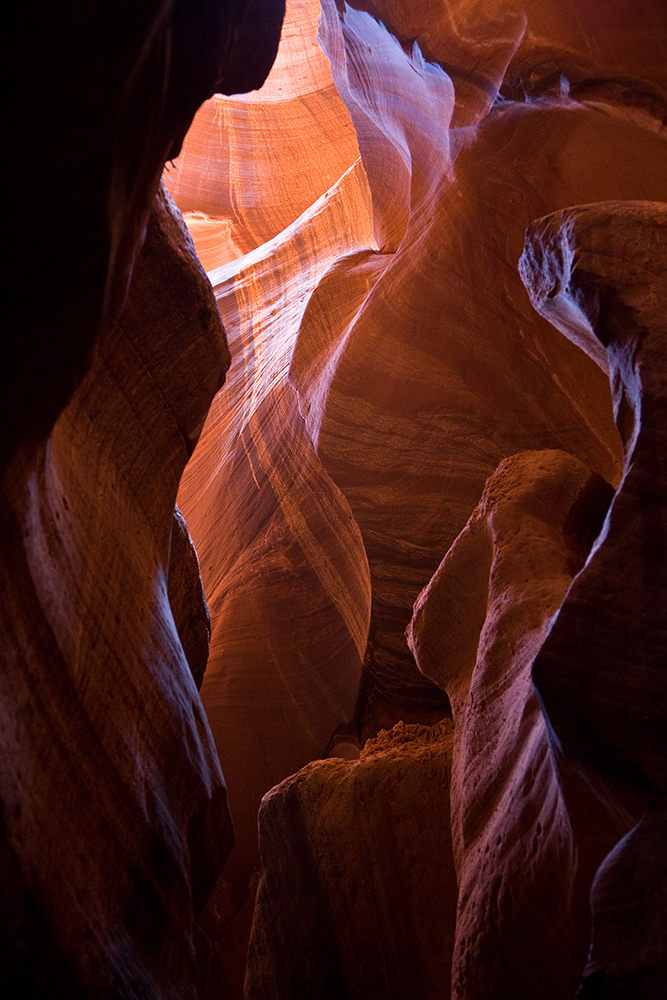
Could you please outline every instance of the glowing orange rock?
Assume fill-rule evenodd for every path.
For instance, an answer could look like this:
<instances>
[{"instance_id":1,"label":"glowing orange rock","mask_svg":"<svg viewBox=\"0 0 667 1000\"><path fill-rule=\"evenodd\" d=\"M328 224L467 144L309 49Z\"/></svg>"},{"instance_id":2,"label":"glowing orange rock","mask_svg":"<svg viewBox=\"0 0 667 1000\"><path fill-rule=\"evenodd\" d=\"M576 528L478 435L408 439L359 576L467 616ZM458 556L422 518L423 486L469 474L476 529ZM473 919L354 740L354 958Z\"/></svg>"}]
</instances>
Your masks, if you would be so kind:
<instances>
[{"instance_id":1,"label":"glowing orange rock","mask_svg":"<svg viewBox=\"0 0 667 1000\"><path fill-rule=\"evenodd\" d=\"M277 60L261 91L233 97L215 96L199 109L179 157L167 169L164 182L182 211L206 270L219 266L276 236L332 186L358 157L356 136L343 102L336 92L328 63L316 41L319 0L289 0Z\"/></svg>"},{"instance_id":2,"label":"glowing orange rock","mask_svg":"<svg viewBox=\"0 0 667 1000\"><path fill-rule=\"evenodd\" d=\"M234 359L224 388L213 403L197 449L184 475L178 497L198 551L212 625L211 651L201 693L226 778L237 841L224 874L201 923L215 941L226 974L241 988L245 958L243 945L221 941L225 934L236 942L230 922L251 892L259 868L257 814L261 798L271 787L313 759L323 756L335 728L353 718L370 615L370 590L367 563L361 537L346 500L319 462L298 410L296 394L286 379L296 331L309 293L339 255L372 242L369 196L363 169L357 164L284 233L241 259L209 273Z\"/></svg>"},{"instance_id":3,"label":"glowing orange rock","mask_svg":"<svg viewBox=\"0 0 667 1000\"><path fill-rule=\"evenodd\" d=\"M607 379L595 363L553 331L532 310L516 268L527 224L553 207L614 197L667 198L667 144L650 116L624 111L614 86L590 104L560 94L535 101L501 103L472 131L446 129L442 118L427 131L411 129L406 107L427 108L436 80L444 102L448 86L443 72L407 55L370 16L346 8L343 16L326 0L325 39L341 94L348 90L351 116L372 118L375 131L358 130L362 158L369 163L369 183L381 217L387 208L377 174L383 158L410 174L410 189L400 204L410 213L405 234L395 254L339 262L314 293L303 319L290 374L319 457L348 500L364 537L374 587L368 663L379 685L391 695L426 700L433 694L414 667L402 636L415 599L475 506L487 478L505 456L527 448L558 447L575 455L610 481L619 481L620 456ZM393 94L401 78L401 105L376 95L386 77Z\"/></svg>"}]
</instances>

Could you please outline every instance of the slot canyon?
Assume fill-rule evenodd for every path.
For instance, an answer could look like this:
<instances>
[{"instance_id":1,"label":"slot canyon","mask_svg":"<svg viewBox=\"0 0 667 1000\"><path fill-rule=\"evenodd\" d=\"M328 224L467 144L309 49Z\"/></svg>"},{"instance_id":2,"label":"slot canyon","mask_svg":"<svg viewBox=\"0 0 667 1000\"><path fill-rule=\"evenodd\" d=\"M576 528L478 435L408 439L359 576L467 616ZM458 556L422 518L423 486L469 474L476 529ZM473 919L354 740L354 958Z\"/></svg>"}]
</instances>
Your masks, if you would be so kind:
<instances>
[{"instance_id":1,"label":"slot canyon","mask_svg":"<svg viewBox=\"0 0 667 1000\"><path fill-rule=\"evenodd\" d=\"M667 5L661 0L98 0L92 4L27 0L6 14L5 252L0 513L0 880L0 996L17 1000L661 1000L667 997Z\"/></svg>"}]
</instances>

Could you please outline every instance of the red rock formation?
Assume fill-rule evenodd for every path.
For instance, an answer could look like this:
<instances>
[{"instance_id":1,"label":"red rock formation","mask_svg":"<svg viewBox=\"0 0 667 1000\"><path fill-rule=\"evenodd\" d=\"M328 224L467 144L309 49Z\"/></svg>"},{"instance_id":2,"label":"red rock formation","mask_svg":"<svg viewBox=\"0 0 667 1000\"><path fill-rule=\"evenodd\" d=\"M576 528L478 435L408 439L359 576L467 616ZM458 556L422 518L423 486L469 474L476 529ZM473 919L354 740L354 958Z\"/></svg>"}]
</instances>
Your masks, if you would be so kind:
<instances>
[{"instance_id":1,"label":"red rock formation","mask_svg":"<svg viewBox=\"0 0 667 1000\"><path fill-rule=\"evenodd\" d=\"M10 995L240 998L260 859L255 826L260 799L264 859L247 984L249 996L444 996L452 954L454 996L572 996L584 972L583 996L642 999L665 994L665 755L662 671L667 645L662 513L664 484L662 271L667 185L665 23L661 0L370 0L322 0L321 40L331 66L315 48L316 0L293 0L277 67L263 95L210 101L168 175L209 270L234 357L227 385L216 399L178 494L202 562L173 501L228 359L212 298L169 206L160 200L139 253L164 160L176 156L195 107L216 89L231 93L260 85L274 59L281 0L131 4L97 4L84 23L77 5L27 4L11 12L10 70L17 95L9 130L6 230L14 250L8 289L11 325L3 382L0 762L3 984ZM395 746L370 746L358 760L308 762L333 750L354 755L357 722L373 733L382 719L439 719L448 706L456 731L449 817L450 745L442 729ZM618 489L603 531L580 573L593 533L584 507L603 494L599 473ZM217 753L227 774L238 843L198 925L192 922L218 876L232 838ZM403 636L416 596L433 577L412 629L419 671ZM517 267L527 225L549 214L531 233L520 276ZM590 883L594 937L587 962Z\"/></svg>"},{"instance_id":2,"label":"red rock formation","mask_svg":"<svg viewBox=\"0 0 667 1000\"><path fill-rule=\"evenodd\" d=\"M401 202L410 219L397 252L370 265L369 258L340 262L314 294L301 326L290 374L321 462L346 496L364 537L373 582L373 607L367 663L379 688L395 698L433 699L435 693L419 676L402 636L415 599L476 504L485 481L503 457L526 448L559 447L575 455L612 481L618 481L620 453L611 417L607 380L597 366L552 330L532 311L516 269L527 224L553 207L612 197L667 197L667 146L650 117L623 112L612 87L603 103L570 100L565 94L534 101L499 103L474 131L446 131L448 83L445 74L407 55L370 16L346 8L343 16L327 1L323 29L336 80L356 122L362 114L373 122L373 133L357 125L361 152L368 169L376 222L388 209L374 165L397 162L412 178L413 188ZM427 130L410 126L428 113L437 92L440 118ZM400 106L376 94L386 78L391 93L401 92ZM341 299L350 304L339 321Z\"/></svg>"},{"instance_id":3,"label":"red rock formation","mask_svg":"<svg viewBox=\"0 0 667 1000\"><path fill-rule=\"evenodd\" d=\"M173 506L181 472L195 444L208 403L223 377L229 357L218 315L186 232L163 197L155 205L122 319L99 344L93 366L59 418L47 442L28 460L19 455L2 480L3 574L2 631L5 652L1 693L3 866L8 878L3 891L4 978L14 996L194 996L193 913L201 908L228 853L233 836L219 764L186 657L191 650L194 669L201 669L202 637L190 644L186 634L205 617L193 591L194 616L182 595L183 580L195 573L187 533ZM168 599L175 598L175 622Z\"/></svg>"},{"instance_id":4,"label":"red rock formation","mask_svg":"<svg viewBox=\"0 0 667 1000\"><path fill-rule=\"evenodd\" d=\"M452 997L504 996L558 998L575 995L588 950L590 929L588 896L595 869L619 832L592 793L583 799L584 779L559 766L531 679L531 665L577 571L581 568L600 527L613 490L602 479L563 451L527 452L505 460L487 483L481 502L416 604L409 636L419 667L449 693L454 718L454 752L451 789L452 833L459 891L453 966Z\"/></svg>"},{"instance_id":5,"label":"red rock formation","mask_svg":"<svg viewBox=\"0 0 667 1000\"><path fill-rule=\"evenodd\" d=\"M77 3L52 4L37 0L12 6L5 25L7 114L6 131L13 152L3 160L3 217L8 260L3 270L6 320L0 416L4 430L0 446L0 463L4 466L19 441L42 442L90 363L92 347L102 320L109 326L120 308L165 161L176 154L198 106L217 89L229 92L260 87L275 57L284 5L283 0L234 0L221 6L201 0L150 0L139 7L124 0L102 0L84 17Z\"/></svg>"},{"instance_id":6,"label":"red rock formation","mask_svg":"<svg viewBox=\"0 0 667 1000\"><path fill-rule=\"evenodd\" d=\"M362 172L353 167L336 186L278 238L239 261L211 273L218 305L229 334L233 361L224 390L215 399L197 449L185 473L178 497L197 547L212 623L211 653L201 692L227 782L237 838L229 863L201 924L215 942L223 971L238 996L242 988L249 921L248 908L241 910L256 884L259 865L257 814L261 798L271 787L312 760L323 756L335 729L353 718L367 636L370 601L368 569L361 538L345 499L318 462L286 377L295 332L307 295L344 247L354 248L369 235L368 192ZM319 255L300 259L297 247L319 247Z\"/></svg>"},{"instance_id":7,"label":"red rock formation","mask_svg":"<svg viewBox=\"0 0 667 1000\"><path fill-rule=\"evenodd\" d=\"M219 763L191 671L201 677L207 652L207 615L192 544L174 504L179 480L230 359L214 301L183 225L157 190L165 159L175 155L197 106L217 88L259 87L274 59L282 16L281 0L244 0L224 5L157 1L145 5L99 3L84 15L77 4L16 4L8 14L9 117L3 216L11 254L4 269L9 317L2 373L1 524L0 864L3 892L0 938L0 992L11 997L195 997L196 984L193 924L229 852L232 830Z\"/></svg>"},{"instance_id":8,"label":"red rock formation","mask_svg":"<svg viewBox=\"0 0 667 1000\"><path fill-rule=\"evenodd\" d=\"M335 89L328 63L316 41L319 0L289 0L277 60L261 91L230 98L217 94L201 107L184 142L183 151L165 173L165 184L183 212L204 267L209 270L245 253L281 233L330 188L359 156L355 133L346 110Z\"/></svg>"},{"instance_id":9,"label":"red rock formation","mask_svg":"<svg viewBox=\"0 0 667 1000\"><path fill-rule=\"evenodd\" d=\"M180 495L202 559L202 573L212 606L215 655L203 691L243 832L214 905L207 915L209 933L218 938L255 876L254 818L260 794L283 768L315 752L313 744L287 732L266 713L272 686L285 671L263 653L263 643L277 644L292 661L303 644L313 645L307 669L320 672L326 659L317 620L305 621L306 633L290 636L284 593L299 594L310 568L294 556L275 596L265 568L290 551L299 532L288 508L308 509L308 482L321 480L358 524L370 565L373 608L366 661L375 687L400 718L411 711L443 711L446 699L418 673L402 635L416 597L471 514L487 478L505 457L527 448L565 449L573 469L592 468L617 485L623 465L606 372L533 312L516 267L530 220L574 202L666 196L667 149L658 122L666 80L652 38L638 52L620 41L617 19L602 20L594 4L558 8L543 3L422 5L397 2L371 5L402 44L367 14L325 0L320 34L334 80L354 124L373 202L373 231L362 218L354 233L345 232L360 206L359 167L335 186L331 205L319 204L265 246L211 274L224 320L246 366L232 376L233 396L219 398ZM499 744L482 769L462 737L456 815L483 828L490 845L502 827L509 842L481 875L459 832L457 861L463 884L455 965L459 996L500 981L522 991L575 989L588 946L586 898L595 867L628 819L602 804L576 770L552 761L546 727L530 684L528 670L575 569L571 557L533 611L540 621L514 658L506 650L512 630L529 626L504 616L493 658L500 671L501 650L516 731ZM230 209L237 175L266 169L246 162L249 149L261 149L262 114L248 107L235 151L199 174L204 184L217 177L216 206L196 200L197 165L183 157L183 206L218 214L230 234L242 231L257 203L252 184L239 211ZM564 934L556 949L542 923L533 921L534 961L518 974L495 969L505 935L517 942L531 910L530 893L541 894ZM501 892L499 905L508 926L496 939L479 910L498 876L516 883L539 824L546 833L515 905ZM271 105L272 122L291 124L298 85L284 60L283 99ZM538 775L524 814L509 816L516 785L532 768ZM656 11L650 3L623 13L626 30L638 40ZM275 214L273 177L265 179L268 203L266 237L291 216L288 205ZM214 122L202 115L191 153L215 148ZM462 626L459 638L481 628L487 608L482 600ZM279 795L263 826L268 843L283 822ZM266 881L259 920L281 920ZM362 590L348 587L344 600L348 634ZM349 133L337 102L330 113L347 149ZM473 746L483 724L472 713L467 734ZM489 566L484 559L469 572L488 584ZM221 544L223 518L235 531L235 543ZM253 699L253 677L262 677L267 699ZM347 564L341 548L327 545L334 566ZM263 749L269 730L276 735L269 766ZM347 562L364 562L357 535ZM511 971L522 957L510 947L505 964ZM485 969L470 975L475 956L484 954ZM488 812L496 794L508 815ZM439 65L427 64L413 44L414 39ZM258 958L251 989L260 992ZM286 367L300 408L284 381ZM493 711L510 711L501 696ZM490 680L480 665L481 690Z\"/></svg>"},{"instance_id":10,"label":"red rock formation","mask_svg":"<svg viewBox=\"0 0 667 1000\"><path fill-rule=\"evenodd\" d=\"M665 371L667 336L664 314L665 281L663 261L667 243L667 207L663 204L632 202L602 204L572 209L536 223L529 231L521 271L536 308L596 357L604 347L614 402L614 414L624 448L624 473L603 530L586 565L573 584L534 666L534 677L556 735L567 754L592 768L611 792L621 796L640 793L642 801L634 803L638 825L604 863L593 891L594 923L592 950L587 971L586 996L660 996L667 988L667 949L662 928L667 889L662 861L667 845L664 801L667 790L667 721L664 690L667 643L667 553L664 534L667 439Z\"/></svg>"},{"instance_id":11,"label":"red rock formation","mask_svg":"<svg viewBox=\"0 0 667 1000\"><path fill-rule=\"evenodd\" d=\"M299 997L308 1000L422 997L431 1000L448 995L456 902L456 880L452 857L447 790L451 764L451 721L432 728L400 725L368 742L357 761L336 759L314 762L272 790L263 802L259 820L263 867L250 946L245 996L250 1000L272 997Z\"/></svg>"}]
</instances>

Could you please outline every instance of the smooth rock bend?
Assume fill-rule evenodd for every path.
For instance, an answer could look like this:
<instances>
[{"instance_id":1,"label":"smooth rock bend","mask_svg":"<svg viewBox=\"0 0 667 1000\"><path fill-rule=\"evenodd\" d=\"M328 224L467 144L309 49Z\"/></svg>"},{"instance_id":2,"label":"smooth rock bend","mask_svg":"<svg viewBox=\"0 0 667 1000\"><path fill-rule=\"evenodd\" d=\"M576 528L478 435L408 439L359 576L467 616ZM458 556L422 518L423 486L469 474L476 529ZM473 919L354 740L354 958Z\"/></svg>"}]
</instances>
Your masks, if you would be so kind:
<instances>
[{"instance_id":1,"label":"smooth rock bend","mask_svg":"<svg viewBox=\"0 0 667 1000\"><path fill-rule=\"evenodd\" d=\"M165 161L176 155L199 104L217 91L230 92L260 87L276 56L285 0L234 0L220 5L203 0L147 0L139 6L130 0L100 0L83 15L80 4L36 1L13 6L5 23L6 129L13 152L3 162L3 230L8 252L3 270L5 321L0 401L0 468L8 461L17 446L34 447L44 439L91 363L91 352L102 323L107 330L121 309Z\"/></svg>"},{"instance_id":2,"label":"smooth rock bend","mask_svg":"<svg viewBox=\"0 0 667 1000\"><path fill-rule=\"evenodd\" d=\"M181 154L165 170L164 183L183 212L204 268L210 270L236 258L278 235L330 188L359 156L355 132L343 102L336 91L327 60L316 42L317 24L320 11L319 0L288 0L278 56L269 77L259 92L228 97L218 93L200 108L186 137Z\"/></svg>"},{"instance_id":3,"label":"smooth rock bend","mask_svg":"<svg viewBox=\"0 0 667 1000\"><path fill-rule=\"evenodd\" d=\"M572 580L584 562L601 525L614 490L574 457L557 450L521 453L503 461L487 483L480 503L416 604L408 638L420 668L448 692L454 716L454 750L451 792L452 832L459 891L451 997L472 1000L477 997L558 998L575 995L588 950L590 933L588 895L595 870L616 836L629 828L622 814L608 816L601 802L572 769L560 769L531 679L531 665Z\"/></svg>"},{"instance_id":4,"label":"smooth rock bend","mask_svg":"<svg viewBox=\"0 0 667 1000\"><path fill-rule=\"evenodd\" d=\"M485 481L504 457L529 448L558 448L570 452L614 484L620 477L621 455L605 373L570 342L559 336L532 310L516 269L528 223L546 212L576 202L638 197L667 198L667 143L658 118L624 104L613 86L598 88L594 101L572 100L564 91L525 101L499 101L474 129L446 129L455 95L444 71L404 52L369 15L324 0L322 30L337 83L356 124L362 113L374 128L357 126L362 161L368 162L375 222L389 232L388 204L376 174L377 164L403 171L401 210L394 221L408 217L401 244L380 263L367 257L340 262L314 293L302 321L289 375L321 462L346 497L363 536L371 570L373 605L366 663L375 683L387 696L426 704L438 694L416 669L403 636L415 601L479 500ZM426 129L410 129L410 123L429 115L435 87L439 95L439 117ZM400 105L381 92L385 80L390 95L400 89Z\"/></svg>"},{"instance_id":5,"label":"smooth rock bend","mask_svg":"<svg viewBox=\"0 0 667 1000\"><path fill-rule=\"evenodd\" d=\"M245 997L249 1000L289 1000L297 996L306 1000L399 1000L408 996L436 1000L448 995L457 891L451 844L448 796L452 744L451 721L432 727L399 725L368 742L357 761L333 759L313 763L275 788L264 798L260 814L260 838L263 866L250 945Z\"/></svg>"},{"instance_id":6,"label":"smooth rock bend","mask_svg":"<svg viewBox=\"0 0 667 1000\"><path fill-rule=\"evenodd\" d=\"M203 906L230 849L233 834L218 757L179 635L198 629L203 609L178 598L172 615L168 587L194 557L176 533L184 530L173 510L180 476L199 434L209 402L222 381L229 357L216 305L185 228L166 197L160 196L154 207L122 317L97 347L94 363L42 447L27 460L19 455L2 478L2 616L3 668L0 672L0 785L3 809L2 981L9 996L71 997L196 997L193 916ZM193 667L203 656L201 636L194 646Z\"/></svg>"},{"instance_id":7,"label":"smooth rock bend","mask_svg":"<svg viewBox=\"0 0 667 1000\"><path fill-rule=\"evenodd\" d=\"M368 631L370 592L368 567L360 533L345 498L321 466L299 413L296 396L286 379L296 331L310 292L340 254L352 253L372 242L368 186L359 163L280 236L237 261L209 273L234 359L224 388L213 403L197 449L184 474L178 498L198 550L212 626L211 651L201 693L226 778L237 837L227 868L202 918L202 929L214 943L222 972L234 997L242 992L246 948L259 863L257 815L262 796L276 784L325 752L335 729L353 719Z\"/></svg>"},{"instance_id":8,"label":"smooth rock bend","mask_svg":"<svg viewBox=\"0 0 667 1000\"><path fill-rule=\"evenodd\" d=\"M606 354L616 419L624 450L624 473L601 535L585 567L574 582L532 671L551 723L566 754L591 767L612 793L631 800L639 826L606 859L593 892L594 934L584 996L605 998L659 996L667 989L667 948L662 930L667 910L667 885L663 868L655 860L666 852L665 796L667 792L667 701L665 697L665 670L667 662L667 546L665 534L667 453L667 328L664 309L667 285L664 262L667 245L667 205L643 202L620 202L577 207L536 222L528 232L520 271L535 307L597 358L602 348Z\"/></svg>"}]
</instances>

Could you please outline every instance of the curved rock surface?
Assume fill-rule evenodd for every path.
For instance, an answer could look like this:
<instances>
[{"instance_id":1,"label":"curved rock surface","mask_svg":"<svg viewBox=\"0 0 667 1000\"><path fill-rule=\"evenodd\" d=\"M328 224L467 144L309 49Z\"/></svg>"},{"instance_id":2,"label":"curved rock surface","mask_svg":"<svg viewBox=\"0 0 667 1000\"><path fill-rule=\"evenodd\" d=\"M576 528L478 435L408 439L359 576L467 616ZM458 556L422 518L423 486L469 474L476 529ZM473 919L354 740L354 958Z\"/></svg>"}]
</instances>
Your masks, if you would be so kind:
<instances>
[{"instance_id":1,"label":"curved rock surface","mask_svg":"<svg viewBox=\"0 0 667 1000\"><path fill-rule=\"evenodd\" d=\"M659 996L667 987L667 950L662 932L667 896L664 871L656 862L666 851L665 799L667 784L665 673L667 642L667 554L665 543L667 425L665 421L667 331L663 307L667 289L664 261L667 239L667 205L629 201L580 207L548 217L531 226L521 264L523 277L536 308L596 357L604 347L611 381L615 419L624 445L624 474L598 542L584 570L577 576L532 671L550 720L566 753L594 769L608 788L617 795L641 793L644 802L633 802L638 825L607 859L594 888L594 935L585 996Z\"/></svg>"},{"instance_id":2,"label":"curved rock surface","mask_svg":"<svg viewBox=\"0 0 667 1000\"><path fill-rule=\"evenodd\" d=\"M291 2L279 62L264 94L207 104L167 181L175 187L213 282L235 356L227 388L217 397L178 496L199 550L209 618L192 541L174 503L178 481L228 361L215 308L184 233L161 199L139 253L163 162L177 155L188 122L204 96L259 86L274 58L282 1L99 3L84 21L77 5L40 2L9 12L10 155L7 159L10 333L3 357L0 744L1 979L8 996L240 998L260 859L255 825L260 798L277 781L262 813L265 860L247 986L258 999L273 989L340 995L446 995L452 953L457 997L572 995L583 970L582 997L616 1000L666 994L664 725L665 587L662 535L664 477L664 204L666 200L667 23L659 0L323 0L321 39L331 65L315 47L316 2ZM356 755L357 737L401 719L436 720L450 707L446 693L418 670L403 634L415 598L433 576L412 635L420 662L449 692L456 730L452 786L453 852L449 841L450 746L442 734ZM592 554L571 584L594 532L582 507L604 493L598 473L619 490ZM194 920L219 874L232 839L217 751L227 772L238 843L199 923ZM460 535L498 463L528 449L534 456L505 463L466 533ZM531 232L522 270L536 313L516 272L527 224L547 215ZM212 735L195 689L205 670L210 628L213 653L202 684ZM529 683L533 656L549 724ZM289 774L328 751L348 757ZM591 881L593 938L586 963Z\"/></svg>"},{"instance_id":3,"label":"curved rock surface","mask_svg":"<svg viewBox=\"0 0 667 1000\"><path fill-rule=\"evenodd\" d=\"M102 322L108 329L122 305L165 161L176 155L199 104L216 91L252 89L261 86L275 58L284 8L284 0L237 0L221 5L202 0L151 0L138 6L128 0L102 0L83 16L78 3L52 4L41 1L14 7L6 21L7 134L11 136L12 155L4 159L3 212L7 262L3 271L6 332L2 368L0 463L4 466L20 441L31 448L42 442L91 363L91 351Z\"/></svg>"},{"instance_id":4,"label":"curved rock surface","mask_svg":"<svg viewBox=\"0 0 667 1000\"><path fill-rule=\"evenodd\" d=\"M335 728L353 719L368 629L371 590L362 538L344 497L321 466L299 414L296 396L286 377L295 334L310 291L338 256L364 245L370 237L369 197L364 173L358 164L280 236L238 261L209 273L234 357L225 386L212 405L200 442L183 478L178 498L199 553L203 583L211 614L211 652L201 692L227 782L237 838L230 860L203 918L201 927L215 941L222 972L236 996L242 989L252 893L258 871L257 814L263 794L310 761L324 755Z\"/></svg>"},{"instance_id":5,"label":"curved rock surface","mask_svg":"<svg viewBox=\"0 0 667 1000\"><path fill-rule=\"evenodd\" d=\"M634 105L664 106L667 95L667 72L663 56L664 32L664 11L661 0L614 0L602 6L595 0L392 0L351 0L350 6L374 14L404 45L417 43L427 60L441 64L453 81L457 99L452 122L456 128L477 123L489 112L500 88L504 96L522 97L543 91L546 83L559 90L564 79L576 96L594 93L599 85L615 81L619 96L624 93Z\"/></svg>"},{"instance_id":6,"label":"curved rock surface","mask_svg":"<svg viewBox=\"0 0 667 1000\"><path fill-rule=\"evenodd\" d=\"M319 0L288 0L278 57L260 92L229 97L217 94L201 107L185 140L181 154L165 171L165 183L183 213L205 269L216 268L277 236L330 188L359 156L355 133L344 105L335 89L328 63L316 41Z\"/></svg>"},{"instance_id":7,"label":"curved rock surface","mask_svg":"<svg viewBox=\"0 0 667 1000\"><path fill-rule=\"evenodd\" d=\"M259 821L263 867L250 946L245 996L250 1000L302 997L306 1000L374 1000L413 997L436 1000L448 995L457 892L451 845L448 796L452 746L451 721L432 727L399 725L368 742L357 761L334 759L312 763L271 791L263 800ZM420 862L425 855L430 859L427 867Z\"/></svg>"},{"instance_id":8,"label":"curved rock surface","mask_svg":"<svg viewBox=\"0 0 667 1000\"><path fill-rule=\"evenodd\" d=\"M348 500L362 533L371 568L373 607L367 663L379 687L392 697L427 700L436 696L417 671L402 636L415 599L473 510L487 478L504 457L530 447L563 448L616 483L620 474L620 447L612 419L607 378L597 365L552 330L531 308L516 268L528 222L561 205L620 197L667 198L667 144L658 122L641 112L634 114L616 104L615 89L591 102L571 100L565 93L536 100L500 102L474 130L446 128L453 98L445 73L404 52L370 16L347 8L340 14L331 0L324 0L323 41L332 61L334 77L354 119L373 197L375 221L388 210L373 164L396 162L410 178L410 189L401 202L409 220L397 251L372 265L367 257L340 263L315 292L302 323L289 375L320 460ZM428 112L434 86L439 90L440 116L427 132L410 126ZM377 93L387 78L390 93L401 90L401 106ZM361 113L373 122L372 132L357 124ZM340 301L354 304L341 314Z\"/></svg>"},{"instance_id":9,"label":"curved rock surface","mask_svg":"<svg viewBox=\"0 0 667 1000\"><path fill-rule=\"evenodd\" d=\"M504 460L487 483L480 503L416 604L408 638L420 668L448 692L454 716L454 748L451 791L452 833L459 890L451 997L562 998L576 993L588 951L590 934L589 893L595 869L623 827L615 824L582 778L559 764L531 679L531 665L568 590L599 531L614 490L574 457L559 451L526 452Z\"/></svg>"},{"instance_id":10,"label":"curved rock surface","mask_svg":"<svg viewBox=\"0 0 667 1000\"><path fill-rule=\"evenodd\" d=\"M183 576L196 580L196 559L174 505L179 478L199 434L208 403L222 381L229 356L214 301L187 234L165 197L156 201L122 318L97 347L94 363L43 445L29 461L19 455L2 479L2 629L4 660L0 678L0 782L3 812L2 980L7 996L74 997L195 997L196 989L192 919L205 902L232 844L233 835L219 763L186 656L199 671L207 643L200 630L206 615L195 585L187 604L182 591Z\"/></svg>"}]
</instances>

